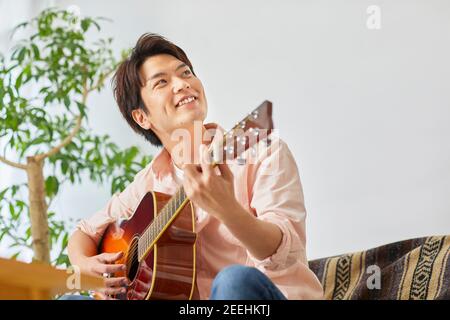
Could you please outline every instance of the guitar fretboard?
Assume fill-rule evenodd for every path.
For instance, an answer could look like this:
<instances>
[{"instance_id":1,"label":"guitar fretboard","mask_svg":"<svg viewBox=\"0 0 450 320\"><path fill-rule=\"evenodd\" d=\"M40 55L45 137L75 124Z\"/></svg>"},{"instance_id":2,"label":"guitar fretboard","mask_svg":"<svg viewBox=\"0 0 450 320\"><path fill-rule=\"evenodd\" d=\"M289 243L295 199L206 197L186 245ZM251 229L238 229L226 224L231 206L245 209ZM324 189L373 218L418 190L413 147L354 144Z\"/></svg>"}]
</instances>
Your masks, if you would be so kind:
<instances>
[{"instance_id":1,"label":"guitar fretboard","mask_svg":"<svg viewBox=\"0 0 450 320\"><path fill-rule=\"evenodd\" d=\"M138 246L138 255L140 260L145 256L148 250L150 250L155 242L160 236L173 217L174 219L176 215L183 207L182 206L187 199L186 195L182 186L181 185L175 193L161 210L159 214L157 215L149 226L143 233L139 239Z\"/></svg>"}]
</instances>

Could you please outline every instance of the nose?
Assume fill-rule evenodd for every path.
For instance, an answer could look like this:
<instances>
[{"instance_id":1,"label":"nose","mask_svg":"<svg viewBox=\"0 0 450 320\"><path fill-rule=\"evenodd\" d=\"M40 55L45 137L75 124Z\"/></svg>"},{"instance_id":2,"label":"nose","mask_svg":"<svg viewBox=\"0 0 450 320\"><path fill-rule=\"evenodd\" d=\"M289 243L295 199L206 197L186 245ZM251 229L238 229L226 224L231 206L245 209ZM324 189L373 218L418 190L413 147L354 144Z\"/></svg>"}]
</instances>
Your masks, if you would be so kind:
<instances>
[{"instance_id":1,"label":"nose","mask_svg":"<svg viewBox=\"0 0 450 320\"><path fill-rule=\"evenodd\" d=\"M188 82L183 79L176 77L173 81L173 92L176 93L180 92L181 90L190 88L190 86L189 82Z\"/></svg>"}]
</instances>

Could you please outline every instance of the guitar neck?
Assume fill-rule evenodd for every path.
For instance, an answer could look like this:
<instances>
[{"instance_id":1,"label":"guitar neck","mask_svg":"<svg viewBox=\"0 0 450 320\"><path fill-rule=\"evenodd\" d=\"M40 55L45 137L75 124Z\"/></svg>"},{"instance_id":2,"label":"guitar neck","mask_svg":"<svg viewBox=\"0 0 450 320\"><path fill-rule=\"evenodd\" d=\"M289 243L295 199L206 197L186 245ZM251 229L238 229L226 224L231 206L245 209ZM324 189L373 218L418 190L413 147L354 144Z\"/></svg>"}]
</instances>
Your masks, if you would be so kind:
<instances>
[{"instance_id":1,"label":"guitar neck","mask_svg":"<svg viewBox=\"0 0 450 320\"><path fill-rule=\"evenodd\" d=\"M184 187L180 186L175 193L161 210L141 236L139 240L138 246L138 250L139 260L141 260L146 257L146 256L153 246L163 233L167 227L171 224L178 214L184 207L188 201L188 199L184 191Z\"/></svg>"}]
</instances>

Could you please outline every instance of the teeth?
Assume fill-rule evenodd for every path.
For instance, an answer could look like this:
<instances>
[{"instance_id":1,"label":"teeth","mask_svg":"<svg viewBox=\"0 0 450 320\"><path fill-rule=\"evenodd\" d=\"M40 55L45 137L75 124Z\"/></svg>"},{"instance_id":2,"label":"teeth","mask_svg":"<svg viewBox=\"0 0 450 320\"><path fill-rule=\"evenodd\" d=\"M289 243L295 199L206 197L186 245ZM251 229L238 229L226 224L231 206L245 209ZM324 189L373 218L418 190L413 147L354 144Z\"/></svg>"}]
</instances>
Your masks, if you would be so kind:
<instances>
[{"instance_id":1,"label":"teeth","mask_svg":"<svg viewBox=\"0 0 450 320\"><path fill-rule=\"evenodd\" d=\"M191 96L192 97L189 97L183 100L178 103L178 106L185 105L183 104L189 103L195 100L195 98Z\"/></svg>"}]
</instances>

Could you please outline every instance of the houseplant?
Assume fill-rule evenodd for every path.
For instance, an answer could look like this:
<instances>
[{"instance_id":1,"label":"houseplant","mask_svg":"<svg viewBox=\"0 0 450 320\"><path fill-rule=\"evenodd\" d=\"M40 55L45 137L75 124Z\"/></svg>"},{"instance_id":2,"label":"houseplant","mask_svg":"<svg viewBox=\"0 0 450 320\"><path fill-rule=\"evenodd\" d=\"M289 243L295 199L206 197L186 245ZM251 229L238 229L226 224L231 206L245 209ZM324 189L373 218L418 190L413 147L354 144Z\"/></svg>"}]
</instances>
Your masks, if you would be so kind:
<instances>
[{"instance_id":1,"label":"houseplant","mask_svg":"<svg viewBox=\"0 0 450 320\"><path fill-rule=\"evenodd\" d=\"M121 58L116 59L111 48L112 39L100 39L91 43L87 39L100 32L103 18L82 17L70 11L51 8L43 11L36 17L17 26L12 34L26 34L17 43L8 56L0 55L0 146L4 147L0 152L0 167L9 166L26 172L26 182L12 184L0 192L0 242L8 241L9 247L18 251L13 254L14 259L24 250L33 250L33 260L63 266L69 264L65 250L68 239L68 222L58 218L51 205L63 183L75 184L90 180L101 184L110 183L111 194L119 191L151 160L150 156L142 155L136 146L121 150L107 135L95 135L88 126L88 97L92 92L101 90L121 59L127 55L123 50Z\"/></svg>"}]
</instances>

